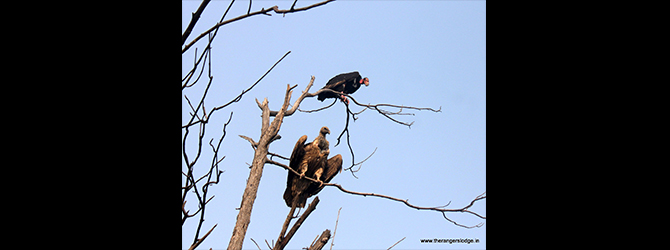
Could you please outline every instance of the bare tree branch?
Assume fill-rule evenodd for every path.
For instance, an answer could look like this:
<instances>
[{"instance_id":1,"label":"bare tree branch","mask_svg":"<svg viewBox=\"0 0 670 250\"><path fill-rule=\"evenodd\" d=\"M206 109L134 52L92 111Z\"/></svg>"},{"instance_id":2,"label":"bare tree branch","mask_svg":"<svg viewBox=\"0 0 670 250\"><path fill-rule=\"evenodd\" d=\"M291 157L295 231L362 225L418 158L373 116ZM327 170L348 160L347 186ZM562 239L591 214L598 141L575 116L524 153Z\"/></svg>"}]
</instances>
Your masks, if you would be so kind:
<instances>
[{"instance_id":1,"label":"bare tree branch","mask_svg":"<svg viewBox=\"0 0 670 250\"><path fill-rule=\"evenodd\" d=\"M270 243L267 242L267 240L264 240L269 249L271 250L272 248L270 244ZM274 241L272 245L274 246Z\"/></svg>"},{"instance_id":2,"label":"bare tree branch","mask_svg":"<svg viewBox=\"0 0 670 250\"><path fill-rule=\"evenodd\" d=\"M357 165L361 165L355 163L355 155L349 139L350 136L349 131L349 121L350 115L355 120L357 119L356 115L361 113L366 109L372 109L395 122L410 127L414 122L408 123L399 121L391 117L391 115L415 115L411 113L401 113L402 109L420 110L427 110L435 112L441 112L441 107L437 110L430 108L425 108L409 106L388 104L361 104L348 94L344 94L330 89L321 89L313 93L309 93L309 90L312 86L315 78L312 75L310 82L297 100L296 100L291 109L285 112L285 116L290 116L297 110L299 110L299 106L305 98L317 96L321 93L328 92L349 97L355 104L364 108L366 108L358 112L353 112L349 109L349 105L345 103L346 110L347 114L344 128L337 138L337 142L334 147L338 146L341 140L341 138L346 132L347 138L347 143L352 159L352 165L345 169L350 171L355 178L357 178L354 173L360 169L360 167L354 172L352 168ZM316 110L302 111L309 113L324 110L332 106L335 102L332 104ZM393 112L382 109L382 107L388 107L401 109L399 111ZM270 116L275 116L278 112L276 111L270 111Z\"/></svg>"},{"instance_id":3,"label":"bare tree branch","mask_svg":"<svg viewBox=\"0 0 670 250\"><path fill-rule=\"evenodd\" d=\"M250 219L251 213L256 197L263 170L263 167L267 160L268 149L271 142L276 139L279 131L292 94L292 89L296 87L288 85L282 107L270 124L270 112L267 98L261 103L256 99L257 104L262 111L262 118L261 135L256 147L254 157L246 187L243 194L241 203L235 226L228 247L229 250L241 250L243 242Z\"/></svg>"},{"instance_id":4,"label":"bare tree branch","mask_svg":"<svg viewBox=\"0 0 670 250\"><path fill-rule=\"evenodd\" d=\"M401 239L393 245L386 250L389 250L399 243L407 237L404 237Z\"/></svg>"},{"instance_id":5,"label":"bare tree branch","mask_svg":"<svg viewBox=\"0 0 670 250\"><path fill-rule=\"evenodd\" d=\"M319 199L317 195L305 211L295 223L286 235L283 235L290 221L293 217L292 215L295 209L297 202L297 196L293 201L291 210L290 210L286 220L282 227L282 230L275 245L274 246L273 250L281 250L285 248L285 247L297 231L302 224L311 213L316 207L319 202Z\"/></svg>"},{"instance_id":6,"label":"bare tree branch","mask_svg":"<svg viewBox=\"0 0 670 250\"><path fill-rule=\"evenodd\" d=\"M255 149L258 145L257 141L256 143L252 138L242 135L240 135L238 136L250 142L252 147L253 148Z\"/></svg>"},{"instance_id":7,"label":"bare tree branch","mask_svg":"<svg viewBox=\"0 0 670 250\"><path fill-rule=\"evenodd\" d=\"M211 51L211 47L209 46L208 45L197 60L194 57L194 62L193 67L186 75L182 80L182 90L186 88L190 88L191 87L197 83L201 77L205 69L204 64L201 68L200 72L195 80L190 85L189 83L198 67L198 66L203 60L207 61L208 55L209 57ZM197 47L194 55L197 54Z\"/></svg>"},{"instance_id":8,"label":"bare tree branch","mask_svg":"<svg viewBox=\"0 0 670 250\"><path fill-rule=\"evenodd\" d=\"M198 136L198 140L199 146L197 155L193 162L188 163L188 158L185 151L183 153L189 169L186 175L187 179L187 185L185 189L183 189L183 198L182 196L183 206L185 206L187 192L192 188L198 200L199 206L198 210L194 214L190 214L182 207L183 218L182 219L182 225L187 220L185 219L192 217L198 213L200 213L200 219L196 229L192 246L199 245L204 238L199 239L199 234L205 220L205 210L206 204L214 198L214 195L208 198L208 187L211 185L218 184L223 171L219 170L218 165L225 157L225 155L220 161L218 158L219 148L226 134L226 127L232 119L233 112L231 112L229 119L224 125L222 130L223 134L219 140L217 147L212 144L213 138L211 139L209 143L214 153L210 167L208 172L196 180L194 179L193 172L193 166L199 157L200 155L204 133L206 123L200 123L200 132ZM201 195L200 191L194 186L199 182L205 178L207 177L206 183L202 185ZM185 139L188 134L188 128L186 129ZM214 175L216 176L216 180L211 180Z\"/></svg>"},{"instance_id":9,"label":"bare tree branch","mask_svg":"<svg viewBox=\"0 0 670 250\"><path fill-rule=\"evenodd\" d=\"M485 192L472 200L470 204L462 208L450 209L446 209L438 207L423 207L414 205L409 203L408 199L404 200L380 194L370 193L357 192L344 189L341 185L337 184L327 183L322 184L325 185L334 186L346 193L357 195L366 196L373 196L387 199L403 203L409 207L414 208L418 210L430 210L442 212L466 212L474 215L480 218L485 219L487 218L467 209L471 207L475 202L486 198Z\"/></svg>"},{"instance_id":10,"label":"bare tree branch","mask_svg":"<svg viewBox=\"0 0 670 250\"><path fill-rule=\"evenodd\" d=\"M196 241L189 249L190 250L194 249L202 243L205 239L213 230L218 224L215 224L204 236Z\"/></svg>"},{"instance_id":11,"label":"bare tree branch","mask_svg":"<svg viewBox=\"0 0 670 250\"><path fill-rule=\"evenodd\" d=\"M472 214L482 219L486 219L486 217L482 216L475 212L468 210L475 202L486 198L486 191L472 200L469 205L461 208L451 209L444 209L448 204L444 206L434 207L423 207L414 205L408 202L408 199L403 200L398 198L393 197L379 194L371 193L367 193L352 191L343 188L341 185L333 183L323 183L324 186L332 186L336 187L341 191L350 194L364 196L371 196L383 198L403 203L409 207L419 210L429 210L441 212L464 212ZM296 171L290 168L286 165L278 162L267 159L266 162L275 165L279 166L292 172L297 175L299 175ZM318 183L318 181L308 176L304 176L304 178L313 182ZM468 227L458 224L456 225L468 228L472 228L473 227ZM453 221L446 218L450 221L453 222Z\"/></svg>"},{"instance_id":12,"label":"bare tree branch","mask_svg":"<svg viewBox=\"0 0 670 250\"><path fill-rule=\"evenodd\" d=\"M334 244L334 239L336 234L337 228L339 221L340 212L342 208L341 206L339 210L338 208L338 215L336 220L336 224L334 229L331 243L330 250L332 250L332 248Z\"/></svg>"},{"instance_id":13,"label":"bare tree branch","mask_svg":"<svg viewBox=\"0 0 670 250\"><path fill-rule=\"evenodd\" d=\"M212 43L221 26L258 14L270 15L270 11L283 14L303 11L326 4L335 0L329 0L301 8L295 8L297 0L292 3L290 10L281 10L276 6L251 13L252 1L249 1L249 7L246 15L224 21L225 17L235 1L232 0L218 23L194 39L183 47L182 54L207 35L208 39L206 46L201 52L196 48L193 59L193 67L182 79L182 90L193 86L204 78L203 73L207 67L208 79L207 84L200 98L192 103L187 95L183 95L190 108L190 120L183 126L182 155L187 170L181 170L186 182L182 186L182 225L189 218L193 217L199 213L200 217L190 250L198 247L210 234L217 225L215 224L203 237L199 236L204 220L206 205L216 196L207 194L210 185L219 184L220 176L224 171L219 170L219 165L226 157L219 154L220 147L226 135L226 127L231 121L233 112L223 126L223 134L215 145L214 138L209 139L209 144L214 154L208 171L197 179L194 173L195 166L200 158L207 125L214 112L227 107L233 103L240 101L244 94L252 89L280 62L291 52L289 51L283 56L264 74L254 83L235 98L222 105L211 108L209 113L205 107L205 102L214 78L212 74ZM284 102L280 111L273 114L275 118L270 121L267 97L262 104L256 100L262 111L262 134L257 143L251 138L246 137L256 152L245 191L240 205L238 217L228 249L241 249L246 230L262 172L262 166L268 154L272 157L276 156L283 159L280 155L268 152L268 147L270 143L281 138L278 134L284 114L288 107L293 87L288 85ZM189 23L182 36L182 45L184 45L208 4L211 0L204 0L193 14ZM196 194L198 208L193 214L186 208L187 200L189 194ZM197 139L197 152L187 152L187 142L196 143L193 139ZM191 130L196 123L199 129L195 137Z\"/></svg>"},{"instance_id":14,"label":"bare tree branch","mask_svg":"<svg viewBox=\"0 0 670 250\"><path fill-rule=\"evenodd\" d=\"M318 92L313 94L312 93L308 93L309 90L312 86L315 79L316 78L312 75L310 81L305 89L295 102L290 110L286 110L284 114L284 116L291 116L298 108L301 102L307 97L311 97L315 96ZM276 111L270 111L269 115L271 116L275 116L280 112Z\"/></svg>"},{"instance_id":15,"label":"bare tree branch","mask_svg":"<svg viewBox=\"0 0 670 250\"><path fill-rule=\"evenodd\" d=\"M202 13L207 5L211 0L203 0L203 1L195 13L192 13L192 18L189 24L184 32L182 36L182 45L184 44L187 38L190 34L195 25L199 19Z\"/></svg>"},{"instance_id":16,"label":"bare tree branch","mask_svg":"<svg viewBox=\"0 0 670 250\"><path fill-rule=\"evenodd\" d=\"M187 87L193 86L198 80L200 76L190 85L188 85L188 83L193 75L193 74L197 68L199 63L203 58L207 54L211 53L211 44L218 33L218 28L216 28L213 33L208 34L209 40L208 38L208 43L197 61L194 58L194 66L189 72L182 80L183 84L182 85L182 90ZM228 7L222 16L219 22L223 21L223 20L232 6L235 1L236 0L233 0ZM194 57L197 53L197 47L195 52ZM181 43L183 44L185 40ZM202 68L204 69L204 65ZM202 75L202 71L201 69L201 73ZM210 62L211 64L211 59Z\"/></svg>"},{"instance_id":17,"label":"bare tree branch","mask_svg":"<svg viewBox=\"0 0 670 250\"><path fill-rule=\"evenodd\" d=\"M347 94L344 94L347 96L357 105L378 111L381 114L393 121L400 124L405 125L409 127L413 124L413 122L409 123L410 124L396 120L389 116L392 115L415 115L411 113L400 113L402 109L423 110L428 110L434 112L441 112L441 107L437 110L430 108L421 108L417 107L400 105L386 104L363 104L358 102L354 98ZM391 112L381 109L381 107L388 107L399 108L401 110L396 112Z\"/></svg>"},{"instance_id":18,"label":"bare tree branch","mask_svg":"<svg viewBox=\"0 0 670 250\"><path fill-rule=\"evenodd\" d=\"M295 196L293 201L292 202L292 206L287 216L280 232L279 236L277 240L278 243L283 241L282 240L284 239L286 231L287 230L291 220L297 217L297 214L294 218L294 215L293 215L297 205L297 200L298 196Z\"/></svg>"},{"instance_id":19,"label":"bare tree branch","mask_svg":"<svg viewBox=\"0 0 670 250\"><path fill-rule=\"evenodd\" d=\"M312 8L320 6L329 3L335 0L327 0L322 2L321 2L305 7L296 9L292 8L288 10L280 10L276 5L267 9L263 8L259 11L248 13L225 21L221 21L206 31L201 34L183 48L182 53L186 52L190 47L203 37L216 29L221 26L237 21L244 19L248 17L260 14L271 15L267 12L273 11L278 14L293 13L308 10Z\"/></svg>"},{"instance_id":20,"label":"bare tree branch","mask_svg":"<svg viewBox=\"0 0 670 250\"><path fill-rule=\"evenodd\" d=\"M259 250L261 250L260 246L259 246L253 238L250 238L252 242L256 245Z\"/></svg>"},{"instance_id":21,"label":"bare tree branch","mask_svg":"<svg viewBox=\"0 0 670 250\"><path fill-rule=\"evenodd\" d=\"M297 0L294 0L293 4L291 5L290 10L294 10L295 5L297 2Z\"/></svg>"},{"instance_id":22,"label":"bare tree branch","mask_svg":"<svg viewBox=\"0 0 670 250\"><path fill-rule=\"evenodd\" d=\"M289 54L292 52L288 51L267 71L253 84L248 88L244 90L236 97L227 103L220 106L214 107L209 113L211 118L211 114L216 111L224 108L233 103L240 101L244 94L248 92L256 86L270 71ZM208 116L205 120L200 119L200 120L193 122L193 117L187 124L182 126L182 128L190 127L191 126L197 124L201 122L208 122L209 118ZM204 98L210 85L208 84L202 99L198 105L198 107L194 109L196 113L200 108L200 106L204 104ZM190 100L186 98L189 104L190 106ZM194 108L191 106L192 110ZM210 83L211 85L211 80ZM204 113L204 108L203 111Z\"/></svg>"},{"instance_id":23,"label":"bare tree branch","mask_svg":"<svg viewBox=\"0 0 670 250\"><path fill-rule=\"evenodd\" d=\"M189 216L188 212L191 210L185 210L186 199L185 201L184 199L182 206L182 212L183 216L182 221L182 225L183 225L187 218L195 216L200 210L199 208L194 214L190 214Z\"/></svg>"},{"instance_id":24,"label":"bare tree branch","mask_svg":"<svg viewBox=\"0 0 670 250\"><path fill-rule=\"evenodd\" d=\"M308 250L321 250L326 244L330 238L331 237L329 228L328 230L327 228L318 238L309 248Z\"/></svg>"},{"instance_id":25,"label":"bare tree branch","mask_svg":"<svg viewBox=\"0 0 670 250\"><path fill-rule=\"evenodd\" d=\"M476 225L472 226L466 226L458 223L446 217L446 216L445 212L442 212L443 217L447 220L455 224L455 225L470 229L473 228L477 227L481 227L484 223L482 222Z\"/></svg>"},{"instance_id":26,"label":"bare tree branch","mask_svg":"<svg viewBox=\"0 0 670 250\"><path fill-rule=\"evenodd\" d=\"M305 110L298 109L298 111L306 113L318 112L319 111L324 110L331 107L332 106L336 103L337 99L333 98L333 102L329 105L318 109L313 110L309 110L305 111Z\"/></svg>"},{"instance_id":27,"label":"bare tree branch","mask_svg":"<svg viewBox=\"0 0 670 250\"><path fill-rule=\"evenodd\" d=\"M353 177L354 177L357 179L359 178L354 174L359 171L362 166L362 162L363 163L369 159L375 153L377 149L377 147L375 147L375 150L365 159L357 163L353 163L350 167L342 169L345 171L349 170ZM352 168L356 166L360 166L355 170ZM353 158L353 151L351 152L352 156L352 160Z\"/></svg>"},{"instance_id":28,"label":"bare tree branch","mask_svg":"<svg viewBox=\"0 0 670 250\"><path fill-rule=\"evenodd\" d=\"M221 109L231 104L232 103L240 101L243 95L252 89L257 84L280 62L289 54L292 52L290 51L289 51L283 55L271 68L267 71L252 85L235 98L229 102L221 106L213 108L211 112Z\"/></svg>"}]
</instances>

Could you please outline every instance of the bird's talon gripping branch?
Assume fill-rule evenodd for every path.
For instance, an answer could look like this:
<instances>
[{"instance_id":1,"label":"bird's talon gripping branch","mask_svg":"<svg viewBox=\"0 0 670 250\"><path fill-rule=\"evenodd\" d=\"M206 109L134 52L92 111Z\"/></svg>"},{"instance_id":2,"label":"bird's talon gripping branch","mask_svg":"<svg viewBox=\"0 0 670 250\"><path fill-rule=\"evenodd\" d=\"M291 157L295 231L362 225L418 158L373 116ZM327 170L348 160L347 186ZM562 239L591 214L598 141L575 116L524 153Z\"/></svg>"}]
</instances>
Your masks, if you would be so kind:
<instances>
[{"instance_id":1,"label":"bird's talon gripping branch","mask_svg":"<svg viewBox=\"0 0 670 250\"><path fill-rule=\"evenodd\" d=\"M348 106L349 102L346 96L344 95L340 95L340 97L341 101L347 104Z\"/></svg>"},{"instance_id":2,"label":"bird's talon gripping branch","mask_svg":"<svg viewBox=\"0 0 670 250\"><path fill-rule=\"evenodd\" d=\"M303 135L296 143L289 161L289 168L294 171L301 172L296 170L305 166L305 171L300 175L300 179L294 177L296 176L289 171L287 178L287 185L283 197L288 207L292 207L294 198L296 200L296 207L304 207L308 198L319 193L322 188L342 169L342 156L339 154L327 160L329 152L329 142L324 137L331 132L325 126L320 129L319 135L315 138L313 142L306 142L308 135Z\"/></svg>"}]
</instances>

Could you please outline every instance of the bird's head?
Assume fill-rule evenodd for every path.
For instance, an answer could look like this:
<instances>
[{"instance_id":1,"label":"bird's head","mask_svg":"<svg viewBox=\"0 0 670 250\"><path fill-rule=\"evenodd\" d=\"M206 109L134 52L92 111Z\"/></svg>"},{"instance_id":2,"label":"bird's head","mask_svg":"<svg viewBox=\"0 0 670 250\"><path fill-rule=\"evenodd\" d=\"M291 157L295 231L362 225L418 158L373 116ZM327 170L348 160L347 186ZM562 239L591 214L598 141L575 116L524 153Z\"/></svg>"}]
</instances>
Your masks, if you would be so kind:
<instances>
[{"instance_id":1,"label":"bird's head","mask_svg":"<svg viewBox=\"0 0 670 250\"><path fill-rule=\"evenodd\" d=\"M321 128L320 133L325 136L326 134L330 134L330 129L329 131L328 127L325 126Z\"/></svg>"},{"instance_id":2,"label":"bird's head","mask_svg":"<svg viewBox=\"0 0 670 250\"><path fill-rule=\"evenodd\" d=\"M362 79L359 81L359 84L365 84L366 87L369 86L369 79L366 77Z\"/></svg>"}]
</instances>

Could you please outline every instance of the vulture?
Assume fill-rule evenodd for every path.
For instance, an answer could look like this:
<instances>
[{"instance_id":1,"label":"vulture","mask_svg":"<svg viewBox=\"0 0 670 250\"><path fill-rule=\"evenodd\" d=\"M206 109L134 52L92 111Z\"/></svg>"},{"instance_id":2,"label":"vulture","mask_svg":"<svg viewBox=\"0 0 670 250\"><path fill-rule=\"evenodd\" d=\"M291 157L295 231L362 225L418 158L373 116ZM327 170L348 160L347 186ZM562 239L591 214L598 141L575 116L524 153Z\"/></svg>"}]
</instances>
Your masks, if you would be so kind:
<instances>
[{"instance_id":1,"label":"vulture","mask_svg":"<svg viewBox=\"0 0 670 250\"><path fill-rule=\"evenodd\" d=\"M364 86L369 86L369 81L368 77L362 78L358 71L353 72L340 74L330 79L327 83L322 89L329 89L345 94L351 94L358 90L362 83L366 85ZM347 104L349 103L347 99L344 95L340 94L336 94L329 92L323 92L318 95L317 100L322 101L328 98L338 98Z\"/></svg>"},{"instance_id":2,"label":"vulture","mask_svg":"<svg viewBox=\"0 0 670 250\"><path fill-rule=\"evenodd\" d=\"M342 156L339 154L327 160L329 152L329 143L324 136L330 133L328 128L324 126L320 130L319 134L313 142L306 142L308 135L303 135L296 143L289 161L289 167L299 173L299 177L289 170L287 180L287 185L283 197L288 207L292 207L293 199L297 198L296 203L296 207L304 207L308 198L319 193L323 187L322 183L327 183L332 180L334 176L342 170ZM309 180L302 178L306 176L317 180L321 183L315 183Z\"/></svg>"}]
</instances>

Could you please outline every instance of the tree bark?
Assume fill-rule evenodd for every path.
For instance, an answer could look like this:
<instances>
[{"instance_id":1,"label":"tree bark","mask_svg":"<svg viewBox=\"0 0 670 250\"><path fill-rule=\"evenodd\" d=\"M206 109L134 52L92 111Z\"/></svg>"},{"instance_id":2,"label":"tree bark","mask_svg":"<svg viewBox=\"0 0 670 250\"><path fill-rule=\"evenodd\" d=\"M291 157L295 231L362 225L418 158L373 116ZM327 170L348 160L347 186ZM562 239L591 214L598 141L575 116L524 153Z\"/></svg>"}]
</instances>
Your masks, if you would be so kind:
<instances>
[{"instance_id":1,"label":"tree bark","mask_svg":"<svg viewBox=\"0 0 670 250\"><path fill-rule=\"evenodd\" d=\"M270 117L270 111L267 98L261 103L256 100L259 107L262 111L262 123L260 140L257 144L248 180L242 198L236 223L227 250L241 250L248 226L250 222L250 217L257 194L259 184L262 176L263 168L267 158L268 150L269 145L277 135L280 128L286 110L288 106L292 91L292 87L288 84L285 97L282 107L270 125L269 121Z\"/></svg>"},{"instance_id":2,"label":"tree bark","mask_svg":"<svg viewBox=\"0 0 670 250\"><path fill-rule=\"evenodd\" d=\"M330 231L331 230L327 229L319 236L319 239L311 246L310 246L309 250L321 250L327 243L331 236Z\"/></svg>"},{"instance_id":3,"label":"tree bark","mask_svg":"<svg viewBox=\"0 0 670 250\"><path fill-rule=\"evenodd\" d=\"M295 223L290 230L286 235L280 235L277 242L272 250L283 250L302 224L311 213L315 209L318 204L320 200L319 200L318 196L315 197L306 210ZM287 227L289 220L290 222L290 217L285 221L284 227L282 233L284 232L284 228ZM294 197L293 207L294 209L296 201ZM290 213L289 216L292 216Z\"/></svg>"},{"instance_id":4,"label":"tree bark","mask_svg":"<svg viewBox=\"0 0 670 250\"><path fill-rule=\"evenodd\" d=\"M266 156L268 151L267 144L261 141L256 149L252 166L245 190L243 194L242 201L240 207L240 212L238 213L236 225L233 230L233 234L227 248L231 250L236 249L241 249L248 225L249 225L252 208L257 195L258 187L262 174Z\"/></svg>"}]
</instances>

